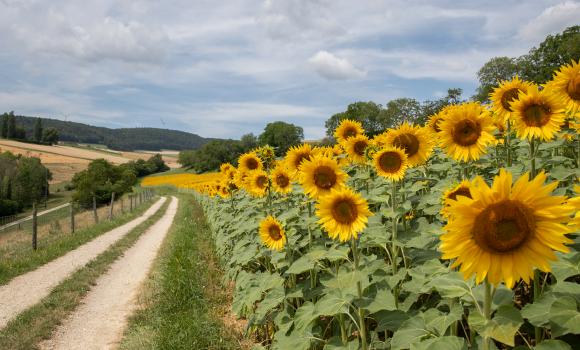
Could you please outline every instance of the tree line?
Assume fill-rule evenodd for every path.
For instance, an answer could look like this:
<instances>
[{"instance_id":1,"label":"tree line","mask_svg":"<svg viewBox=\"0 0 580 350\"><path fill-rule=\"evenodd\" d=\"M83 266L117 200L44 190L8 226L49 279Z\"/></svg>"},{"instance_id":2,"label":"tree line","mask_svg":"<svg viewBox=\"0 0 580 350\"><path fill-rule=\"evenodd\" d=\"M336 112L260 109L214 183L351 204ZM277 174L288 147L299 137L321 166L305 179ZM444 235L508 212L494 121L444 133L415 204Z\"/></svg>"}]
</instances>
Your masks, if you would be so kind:
<instances>
[{"instance_id":1,"label":"tree line","mask_svg":"<svg viewBox=\"0 0 580 350\"><path fill-rule=\"evenodd\" d=\"M126 193L132 192L133 187L138 183L138 178L152 174L169 170L169 168L163 160L160 154L155 154L147 160L140 159L119 165L115 165L103 159L98 159L91 162L86 169L74 175L69 189L74 190L73 196L73 200L83 207L88 208L93 205L93 197L98 205L110 203L113 193L118 197Z\"/></svg>"},{"instance_id":2,"label":"tree line","mask_svg":"<svg viewBox=\"0 0 580 350\"><path fill-rule=\"evenodd\" d=\"M57 129L51 127L47 128L43 128L42 119L38 118L35 119L33 131L31 137L27 137L26 129L16 123L16 117L13 111L2 114L0 119L0 137L2 138L35 143L52 145L58 143L59 139L59 134Z\"/></svg>"},{"instance_id":3,"label":"tree line","mask_svg":"<svg viewBox=\"0 0 580 350\"><path fill-rule=\"evenodd\" d=\"M33 157L27 157L20 155L15 155L9 152L0 153L0 216L4 216L13 215L22 211L24 208L29 207L35 202L39 202L43 199L47 198L49 194L49 187L48 182L52 177L51 172L41 163L40 159Z\"/></svg>"}]
</instances>

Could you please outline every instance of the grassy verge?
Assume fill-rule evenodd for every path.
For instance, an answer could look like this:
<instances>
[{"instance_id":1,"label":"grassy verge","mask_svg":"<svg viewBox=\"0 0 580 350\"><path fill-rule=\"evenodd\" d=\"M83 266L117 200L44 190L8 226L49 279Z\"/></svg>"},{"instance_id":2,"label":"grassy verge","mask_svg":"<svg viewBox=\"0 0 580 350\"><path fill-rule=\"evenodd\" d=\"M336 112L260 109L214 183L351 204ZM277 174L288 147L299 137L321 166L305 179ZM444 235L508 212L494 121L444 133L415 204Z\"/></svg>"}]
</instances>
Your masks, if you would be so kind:
<instances>
[{"instance_id":1,"label":"grassy verge","mask_svg":"<svg viewBox=\"0 0 580 350\"><path fill-rule=\"evenodd\" d=\"M81 229L73 234L63 234L50 236L39 241L38 251L32 251L30 243L21 242L17 244L11 244L0 248L0 285L7 283L9 280L21 274L32 270L76 248L98 236L114 228L130 221L143 213L154 201L144 203L131 212L118 216L111 221L103 220L97 224L85 229Z\"/></svg>"},{"instance_id":2,"label":"grassy verge","mask_svg":"<svg viewBox=\"0 0 580 350\"><path fill-rule=\"evenodd\" d=\"M140 349L238 349L246 347L237 340L238 336L232 327L226 327L223 322L230 301L226 289L221 282L222 273L213 249L211 237L202 209L190 196L180 196L180 205L174 225L162 247L139 298L140 308L131 319L120 348L125 350Z\"/></svg>"},{"instance_id":3,"label":"grassy verge","mask_svg":"<svg viewBox=\"0 0 580 350\"><path fill-rule=\"evenodd\" d=\"M134 229L105 252L100 255L55 288L50 295L37 304L21 314L0 331L0 349L15 349L22 350L37 349L39 342L50 337L53 330L77 307L84 296L96 282L96 281L123 252L135 243L139 236L164 215L170 201L168 200L157 213Z\"/></svg>"}]
</instances>

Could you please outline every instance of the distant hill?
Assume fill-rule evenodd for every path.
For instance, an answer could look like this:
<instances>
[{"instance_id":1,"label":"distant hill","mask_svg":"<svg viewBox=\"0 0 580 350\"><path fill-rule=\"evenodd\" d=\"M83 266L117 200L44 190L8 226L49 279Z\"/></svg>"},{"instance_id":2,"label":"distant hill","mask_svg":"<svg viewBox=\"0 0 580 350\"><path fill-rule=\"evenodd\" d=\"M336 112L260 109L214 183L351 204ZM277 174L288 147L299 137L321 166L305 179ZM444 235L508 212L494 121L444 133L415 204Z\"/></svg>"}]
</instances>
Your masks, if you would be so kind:
<instances>
[{"instance_id":1,"label":"distant hill","mask_svg":"<svg viewBox=\"0 0 580 350\"><path fill-rule=\"evenodd\" d=\"M154 151L158 151L162 149L175 150L196 149L213 139L202 137L198 135L181 131L156 128L126 128L114 129L102 127L98 127L80 123L46 118L42 118L42 124L44 128L51 127L55 128L59 131L60 141L64 141L80 143L101 144L106 145L109 149L128 151L141 150ZM16 116L16 124L25 129L27 137L31 138L33 133L34 123L36 118L24 116Z\"/></svg>"}]
</instances>

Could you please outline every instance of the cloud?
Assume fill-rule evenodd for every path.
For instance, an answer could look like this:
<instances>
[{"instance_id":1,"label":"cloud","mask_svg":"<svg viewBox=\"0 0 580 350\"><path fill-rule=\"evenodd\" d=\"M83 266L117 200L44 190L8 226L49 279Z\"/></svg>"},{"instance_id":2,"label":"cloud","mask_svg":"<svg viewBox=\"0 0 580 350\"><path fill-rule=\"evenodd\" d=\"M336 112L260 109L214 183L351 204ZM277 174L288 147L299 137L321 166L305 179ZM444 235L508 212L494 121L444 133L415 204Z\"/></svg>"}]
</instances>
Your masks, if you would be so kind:
<instances>
[{"instance_id":1,"label":"cloud","mask_svg":"<svg viewBox=\"0 0 580 350\"><path fill-rule=\"evenodd\" d=\"M366 74L366 72L359 69L354 66L347 60L336 56L326 51L318 51L315 55L309 58L308 62L318 74L327 79L334 80L341 80L363 78Z\"/></svg>"},{"instance_id":2,"label":"cloud","mask_svg":"<svg viewBox=\"0 0 580 350\"><path fill-rule=\"evenodd\" d=\"M517 33L520 38L529 42L535 43L543 40L546 34L553 34L561 31L569 26L578 24L580 17L580 3L578 2L567 1L547 8L539 15L521 27Z\"/></svg>"}]
</instances>

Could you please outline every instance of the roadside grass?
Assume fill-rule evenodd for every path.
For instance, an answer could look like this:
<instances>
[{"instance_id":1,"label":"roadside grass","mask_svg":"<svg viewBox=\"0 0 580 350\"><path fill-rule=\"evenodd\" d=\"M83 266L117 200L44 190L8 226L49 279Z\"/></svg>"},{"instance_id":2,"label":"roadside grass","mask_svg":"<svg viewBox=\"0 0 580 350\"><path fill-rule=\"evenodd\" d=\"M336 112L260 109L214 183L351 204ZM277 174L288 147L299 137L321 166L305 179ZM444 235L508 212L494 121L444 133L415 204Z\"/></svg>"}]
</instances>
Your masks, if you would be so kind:
<instances>
[{"instance_id":1,"label":"roadside grass","mask_svg":"<svg viewBox=\"0 0 580 350\"><path fill-rule=\"evenodd\" d=\"M226 288L222 283L223 272L220 268L218 260L214 252L213 241L201 207L191 196L180 195L180 207L172 228L160 251L138 299L140 305L129 321L129 325L120 346L121 350L152 349L202 349L221 350L250 348L248 341L241 340L240 330L236 330L234 326L224 324L231 300Z\"/></svg>"},{"instance_id":2,"label":"roadside grass","mask_svg":"<svg viewBox=\"0 0 580 350\"><path fill-rule=\"evenodd\" d=\"M24 273L32 270L76 248L98 236L116 227L126 223L139 216L157 200L157 196L154 199L143 203L131 212L126 212L109 221L102 217L98 224L92 224L88 227L77 230L74 234L66 233L50 234L46 232L39 233L37 252L32 250L30 240L31 234L28 232L19 231L28 238L24 240L20 236L17 240L5 242L0 246L0 285L4 284L13 278ZM79 217L78 226L84 226ZM69 227L63 226L67 233Z\"/></svg>"},{"instance_id":3,"label":"roadside grass","mask_svg":"<svg viewBox=\"0 0 580 350\"><path fill-rule=\"evenodd\" d=\"M110 265L118 258L152 225L163 216L171 200L167 200L158 212L135 228L105 252L100 255L60 284L45 298L39 303L25 311L7 325L4 329L0 330L0 349L23 350L38 349L38 345L42 340L49 339L51 334L62 321L78 306L82 299L95 283L98 278L109 269Z\"/></svg>"}]
</instances>

